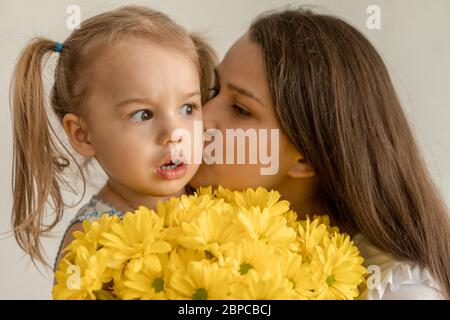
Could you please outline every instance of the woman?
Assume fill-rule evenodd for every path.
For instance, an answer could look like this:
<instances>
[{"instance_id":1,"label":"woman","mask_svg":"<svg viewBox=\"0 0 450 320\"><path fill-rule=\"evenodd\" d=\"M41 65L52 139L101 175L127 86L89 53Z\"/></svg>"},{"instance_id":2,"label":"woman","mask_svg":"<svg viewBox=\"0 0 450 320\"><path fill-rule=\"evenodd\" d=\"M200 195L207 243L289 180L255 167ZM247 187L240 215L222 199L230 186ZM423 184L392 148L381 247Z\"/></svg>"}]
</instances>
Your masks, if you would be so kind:
<instances>
[{"instance_id":1,"label":"woman","mask_svg":"<svg viewBox=\"0 0 450 320\"><path fill-rule=\"evenodd\" d=\"M263 15L253 23L247 33L235 43L217 69L217 83L213 97L204 107L204 123L206 128L215 128L223 131L235 128L280 129L279 150L279 169L276 175L260 176L261 164L231 165L203 165L190 185L221 185L234 189L261 186L278 190L299 214L328 214L342 230L352 235L368 265L374 265L375 274L380 270L378 281L368 284L369 288L362 294L362 298L377 299L438 299L450 297L450 265L449 222L444 204L429 176L382 59L366 38L358 31L340 19L303 10L287 10Z\"/></svg>"}]
</instances>

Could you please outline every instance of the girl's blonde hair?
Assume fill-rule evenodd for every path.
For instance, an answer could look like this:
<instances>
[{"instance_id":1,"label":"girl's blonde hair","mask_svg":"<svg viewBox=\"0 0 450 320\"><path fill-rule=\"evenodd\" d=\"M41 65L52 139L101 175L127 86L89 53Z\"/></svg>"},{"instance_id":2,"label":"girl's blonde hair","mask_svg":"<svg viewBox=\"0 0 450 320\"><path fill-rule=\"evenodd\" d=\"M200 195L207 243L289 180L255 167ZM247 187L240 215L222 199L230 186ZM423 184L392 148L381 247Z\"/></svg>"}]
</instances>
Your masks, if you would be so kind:
<instances>
[{"instance_id":1,"label":"girl's blonde hair","mask_svg":"<svg viewBox=\"0 0 450 320\"><path fill-rule=\"evenodd\" d=\"M42 38L37 38L32 40L22 52L16 66L12 81L13 155L13 174L12 178L13 200L12 222L14 235L21 248L31 256L32 260L47 264L43 254L40 239L41 234L51 230L62 218L64 207L60 184L64 182L63 170L70 165L69 158L61 152L63 148L81 172L85 191L85 178L79 164L58 138L49 121L45 106L45 100L42 70L45 58L54 52L57 45L54 41ZM106 50L132 37L148 39L164 47L180 51L193 61L200 73L202 98L203 102L207 99L208 88L211 83L216 59L213 51L202 38L196 35L190 36L183 28L161 13L145 7L133 6L126 6L121 8L95 16L84 21L64 42L56 67L55 76L50 98L51 106L60 124L67 113L82 115L84 111L81 106L87 90L86 81L80 81L80 77L85 69ZM55 216L50 225L44 225L45 207L50 197Z\"/></svg>"}]
</instances>

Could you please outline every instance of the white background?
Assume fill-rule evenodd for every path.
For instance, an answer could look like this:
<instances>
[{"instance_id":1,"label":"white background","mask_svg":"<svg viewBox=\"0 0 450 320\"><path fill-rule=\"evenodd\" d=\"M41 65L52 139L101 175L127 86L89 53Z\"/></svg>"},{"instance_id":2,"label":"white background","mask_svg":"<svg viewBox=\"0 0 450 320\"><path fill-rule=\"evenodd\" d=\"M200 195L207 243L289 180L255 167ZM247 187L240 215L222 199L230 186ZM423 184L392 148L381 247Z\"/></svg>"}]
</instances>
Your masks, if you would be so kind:
<instances>
[{"instance_id":1,"label":"white background","mask_svg":"<svg viewBox=\"0 0 450 320\"><path fill-rule=\"evenodd\" d=\"M162 11L190 30L203 33L222 57L231 44L247 29L251 20L260 12L290 4L294 5L309 4L321 6L321 10L344 18L364 33L380 51L387 64L433 177L448 205L450 202L450 0L371 0L331 0L287 1L253 0L190 0L130 1L44 0L36 1L0 0L0 200L0 232L7 232L10 228L12 200L11 183L12 145L11 123L8 94L11 75L18 54L31 37L40 35L62 42L71 33L66 27L66 8L73 3L81 8L82 19L127 4L141 4ZM52 277L50 273L39 273L21 251L10 234L1 234L0 239L0 299L51 299ZM63 220L50 237L43 240L49 259L53 260L64 229L81 204L67 211ZM367 15L366 10L369 5L378 5L381 9L381 30L368 30L366 26ZM94 175L82 204L93 194L103 181L102 173ZM70 203L76 203L80 197L66 192L65 199Z\"/></svg>"}]
</instances>

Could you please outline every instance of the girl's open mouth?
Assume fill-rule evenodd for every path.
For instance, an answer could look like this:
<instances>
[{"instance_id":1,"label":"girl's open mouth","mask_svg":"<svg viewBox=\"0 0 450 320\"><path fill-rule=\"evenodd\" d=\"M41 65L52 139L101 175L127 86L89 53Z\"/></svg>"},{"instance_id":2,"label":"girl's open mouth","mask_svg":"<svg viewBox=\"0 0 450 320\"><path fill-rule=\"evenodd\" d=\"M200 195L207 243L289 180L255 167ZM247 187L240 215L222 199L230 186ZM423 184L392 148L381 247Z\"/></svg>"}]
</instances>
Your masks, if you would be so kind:
<instances>
[{"instance_id":1,"label":"girl's open mouth","mask_svg":"<svg viewBox=\"0 0 450 320\"><path fill-rule=\"evenodd\" d=\"M186 168L185 163L179 160L169 160L169 161L165 163L158 168L156 170L156 174L161 177L168 180L176 179L180 178L184 176L186 172Z\"/></svg>"},{"instance_id":2,"label":"girl's open mouth","mask_svg":"<svg viewBox=\"0 0 450 320\"><path fill-rule=\"evenodd\" d=\"M161 169L164 170L171 170L175 169L182 164L184 164L179 160L173 160L175 161L170 160L170 161L160 166Z\"/></svg>"}]
</instances>

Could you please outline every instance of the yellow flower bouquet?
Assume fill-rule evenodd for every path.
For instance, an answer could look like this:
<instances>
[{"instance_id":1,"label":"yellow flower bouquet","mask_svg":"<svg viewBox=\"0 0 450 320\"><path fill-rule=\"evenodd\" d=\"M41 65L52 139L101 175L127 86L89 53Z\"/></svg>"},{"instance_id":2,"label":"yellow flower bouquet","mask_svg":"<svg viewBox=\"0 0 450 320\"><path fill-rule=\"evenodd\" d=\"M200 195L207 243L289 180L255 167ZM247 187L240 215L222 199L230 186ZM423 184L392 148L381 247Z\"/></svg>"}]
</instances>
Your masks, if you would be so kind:
<instances>
[{"instance_id":1,"label":"yellow flower bouquet","mask_svg":"<svg viewBox=\"0 0 450 320\"><path fill-rule=\"evenodd\" d=\"M52 293L54 299L250 299L356 299L359 295L359 287L364 281L366 270L358 250L349 237L330 225L328 216L308 217L304 220L299 220L296 213L289 209L289 201L280 200L280 193L260 188L234 192L221 187L215 188L199 188L194 195L187 195L158 203L156 211L141 207L133 213L129 212L122 218L105 214L91 223L85 220L83 224L84 232L75 232L73 242L66 247L55 274L56 283Z\"/></svg>"}]
</instances>

